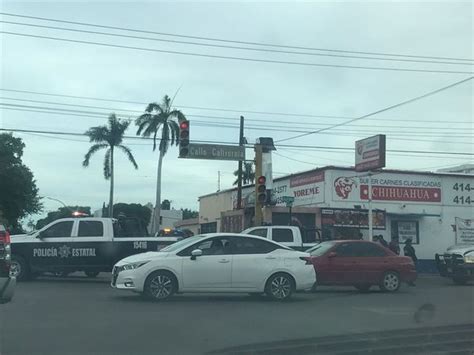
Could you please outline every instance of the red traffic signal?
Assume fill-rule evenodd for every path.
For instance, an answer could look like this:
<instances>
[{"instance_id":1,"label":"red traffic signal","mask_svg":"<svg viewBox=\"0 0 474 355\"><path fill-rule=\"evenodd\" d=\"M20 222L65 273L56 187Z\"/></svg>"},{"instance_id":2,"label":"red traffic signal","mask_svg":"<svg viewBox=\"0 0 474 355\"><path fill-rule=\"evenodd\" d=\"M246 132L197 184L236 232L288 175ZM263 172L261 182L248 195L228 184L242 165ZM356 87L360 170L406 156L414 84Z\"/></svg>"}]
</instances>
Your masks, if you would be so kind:
<instances>
[{"instance_id":1,"label":"red traffic signal","mask_svg":"<svg viewBox=\"0 0 474 355\"><path fill-rule=\"evenodd\" d=\"M180 134L179 132L179 157L185 157L188 155L189 151L189 138L190 132L189 134L190 123L188 120L184 120L179 123Z\"/></svg>"},{"instance_id":2,"label":"red traffic signal","mask_svg":"<svg viewBox=\"0 0 474 355\"><path fill-rule=\"evenodd\" d=\"M259 176L257 179L256 189L257 195L257 200L260 204L264 204L266 201L267 200L266 187L265 182L266 184L266 180L265 176Z\"/></svg>"}]
</instances>

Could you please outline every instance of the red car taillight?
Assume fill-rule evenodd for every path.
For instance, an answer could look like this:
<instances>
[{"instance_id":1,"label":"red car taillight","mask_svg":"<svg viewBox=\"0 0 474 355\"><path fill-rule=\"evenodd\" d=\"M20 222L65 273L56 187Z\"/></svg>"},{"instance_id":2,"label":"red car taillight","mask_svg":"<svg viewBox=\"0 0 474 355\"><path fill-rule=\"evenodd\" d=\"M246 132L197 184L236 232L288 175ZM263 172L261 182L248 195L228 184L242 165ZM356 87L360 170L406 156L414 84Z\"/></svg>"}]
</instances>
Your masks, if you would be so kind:
<instances>
[{"instance_id":1,"label":"red car taillight","mask_svg":"<svg viewBox=\"0 0 474 355\"><path fill-rule=\"evenodd\" d=\"M302 260L306 262L306 265L312 265L312 262L310 257L300 257L300 260Z\"/></svg>"}]
</instances>

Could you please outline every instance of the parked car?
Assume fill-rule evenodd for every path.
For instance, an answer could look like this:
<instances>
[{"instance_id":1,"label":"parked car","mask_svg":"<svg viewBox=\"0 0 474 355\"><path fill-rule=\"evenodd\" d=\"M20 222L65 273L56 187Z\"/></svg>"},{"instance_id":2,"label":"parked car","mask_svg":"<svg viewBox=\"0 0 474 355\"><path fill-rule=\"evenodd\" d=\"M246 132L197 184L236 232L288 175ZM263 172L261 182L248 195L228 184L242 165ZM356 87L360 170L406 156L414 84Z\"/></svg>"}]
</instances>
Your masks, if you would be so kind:
<instances>
[{"instance_id":1,"label":"parked car","mask_svg":"<svg viewBox=\"0 0 474 355\"><path fill-rule=\"evenodd\" d=\"M111 286L117 289L134 291L156 300L162 300L168 298L177 292L233 292L259 294L265 293L274 300L288 300L294 291L310 289L316 281L314 269L309 258L309 254L293 250L281 244L258 237L248 235L224 233L194 236L184 239L157 252L142 253L123 259L114 266Z\"/></svg>"},{"instance_id":2,"label":"parked car","mask_svg":"<svg viewBox=\"0 0 474 355\"><path fill-rule=\"evenodd\" d=\"M305 250L315 245L320 242L320 235L319 230L314 229L302 231L298 226L286 226L275 225L271 226L261 226L248 228L240 233L258 236L280 243L296 250Z\"/></svg>"},{"instance_id":3,"label":"parked car","mask_svg":"<svg viewBox=\"0 0 474 355\"><path fill-rule=\"evenodd\" d=\"M62 218L52 222L40 230L28 234L11 236L11 247L12 251L11 272L18 280L26 280L40 273L47 272L63 276L76 271L83 271L89 277L95 277L101 272L111 272L113 265L118 261L130 255L148 251L156 251L181 239L181 237L152 237L147 235L146 231L142 230L136 220L132 218L121 218L117 219L109 218L83 217L79 218Z\"/></svg>"},{"instance_id":4,"label":"parked car","mask_svg":"<svg viewBox=\"0 0 474 355\"><path fill-rule=\"evenodd\" d=\"M8 232L4 226L0 223L0 303L6 303L10 301L13 297L14 292L16 283L16 278L10 275L11 248L10 243L10 236Z\"/></svg>"},{"instance_id":5,"label":"parked car","mask_svg":"<svg viewBox=\"0 0 474 355\"><path fill-rule=\"evenodd\" d=\"M376 243L368 241L350 240L343 240L341 241L328 241L324 242L306 251L311 254L311 259L315 269L317 277L317 285L351 285L362 291L368 291L371 286L377 285L384 291L393 292L398 290L402 282L413 283L417 276L415 266L411 258L397 255L386 248Z\"/></svg>"},{"instance_id":6,"label":"parked car","mask_svg":"<svg viewBox=\"0 0 474 355\"><path fill-rule=\"evenodd\" d=\"M464 244L466 245L455 245L451 247L443 254L436 254L435 259L438 270L441 276L451 278L456 284L463 285L470 281L474 280L474 245Z\"/></svg>"}]
</instances>

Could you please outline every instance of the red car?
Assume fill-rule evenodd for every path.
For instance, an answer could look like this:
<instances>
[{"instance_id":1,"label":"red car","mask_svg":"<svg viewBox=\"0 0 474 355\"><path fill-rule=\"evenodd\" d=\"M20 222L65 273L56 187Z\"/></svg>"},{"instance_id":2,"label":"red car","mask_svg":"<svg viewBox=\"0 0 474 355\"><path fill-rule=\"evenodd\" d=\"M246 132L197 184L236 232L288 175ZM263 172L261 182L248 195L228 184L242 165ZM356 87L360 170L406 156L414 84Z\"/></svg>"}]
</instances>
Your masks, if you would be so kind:
<instances>
[{"instance_id":1,"label":"red car","mask_svg":"<svg viewBox=\"0 0 474 355\"><path fill-rule=\"evenodd\" d=\"M411 258L397 255L391 251L377 243L368 241L344 240L339 241L329 241L323 242L306 251L311 254L311 261L315 268L317 279L317 285L351 285L362 291L368 291L371 286L378 285L383 291L394 292L398 290L402 282L413 283L417 276L415 266Z\"/></svg>"}]
</instances>

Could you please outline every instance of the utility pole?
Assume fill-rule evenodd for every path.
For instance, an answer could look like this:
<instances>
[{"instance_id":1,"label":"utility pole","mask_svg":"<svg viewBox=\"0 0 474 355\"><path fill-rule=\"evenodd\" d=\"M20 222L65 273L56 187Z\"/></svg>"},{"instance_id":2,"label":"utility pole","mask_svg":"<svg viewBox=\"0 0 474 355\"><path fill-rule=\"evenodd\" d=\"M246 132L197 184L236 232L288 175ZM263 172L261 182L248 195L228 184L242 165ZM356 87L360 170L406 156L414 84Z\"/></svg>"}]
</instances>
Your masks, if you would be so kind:
<instances>
[{"instance_id":1,"label":"utility pole","mask_svg":"<svg viewBox=\"0 0 474 355\"><path fill-rule=\"evenodd\" d=\"M218 190L217 190L219 193L220 189L220 185L221 187L220 181L221 173L222 172L218 171L218 182L217 180L218 184Z\"/></svg>"},{"instance_id":2,"label":"utility pole","mask_svg":"<svg viewBox=\"0 0 474 355\"><path fill-rule=\"evenodd\" d=\"M271 151L275 149L272 137L259 137L254 147L255 151L255 172L256 176L255 191L255 226L262 225L263 217L263 212L262 210L263 206L271 204L271 196L273 183L272 182L272 176Z\"/></svg>"},{"instance_id":3,"label":"utility pole","mask_svg":"<svg viewBox=\"0 0 474 355\"><path fill-rule=\"evenodd\" d=\"M238 164L238 176L237 197L237 209L241 209L242 207L242 179L243 161L239 159ZM239 141L239 145L242 146L244 145L244 117L240 115L240 128Z\"/></svg>"},{"instance_id":4,"label":"utility pole","mask_svg":"<svg viewBox=\"0 0 474 355\"><path fill-rule=\"evenodd\" d=\"M262 176L262 157L263 149L261 144L255 144L255 175L257 180L259 176ZM255 201L255 217L254 226L258 226L262 225L262 221L263 217L262 209L263 205L259 202L257 197L256 196ZM258 185L259 184L255 183L256 195L257 196L258 196L258 190L257 192Z\"/></svg>"},{"instance_id":5,"label":"utility pole","mask_svg":"<svg viewBox=\"0 0 474 355\"><path fill-rule=\"evenodd\" d=\"M373 241L373 215L372 196L372 181L371 175L372 177L372 172L369 171L368 176L368 209L369 239L371 241Z\"/></svg>"}]
</instances>

